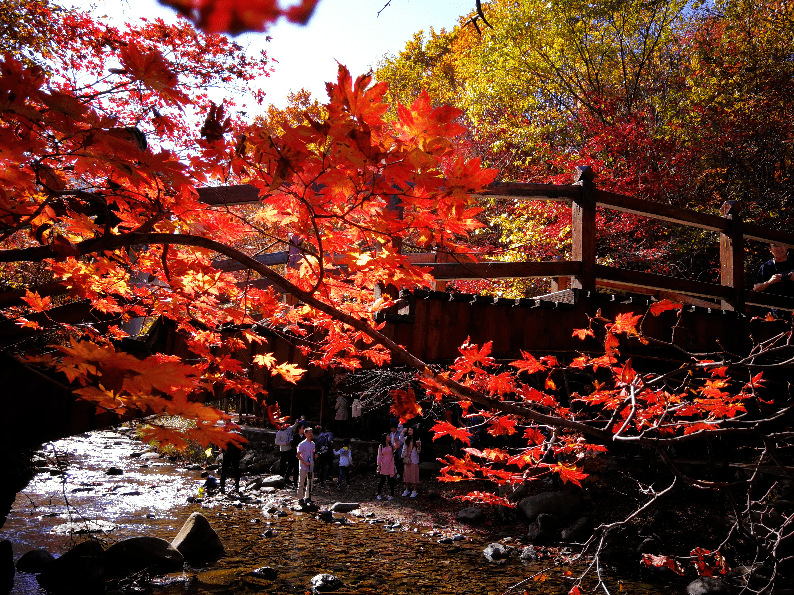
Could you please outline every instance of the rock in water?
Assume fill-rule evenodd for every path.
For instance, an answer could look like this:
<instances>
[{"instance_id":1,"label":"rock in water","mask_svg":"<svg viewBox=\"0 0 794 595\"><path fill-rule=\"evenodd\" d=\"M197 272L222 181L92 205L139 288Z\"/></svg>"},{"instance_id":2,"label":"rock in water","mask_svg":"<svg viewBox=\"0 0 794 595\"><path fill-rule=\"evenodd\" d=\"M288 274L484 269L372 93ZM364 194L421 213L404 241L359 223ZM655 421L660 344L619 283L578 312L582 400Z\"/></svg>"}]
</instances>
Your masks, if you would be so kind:
<instances>
[{"instance_id":1,"label":"rock in water","mask_svg":"<svg viewBox=\"0 0 794 595\"><path fill-rule=\"evenodd\" d=\"M488 561L500 564L505 563L506 559L512 554L513 548L500 543L491 543L483 550L483 554Z\"/></svg>"},{"instance_id":2,"label":"rock in water","mask_svg":"<svg viewBox=\"0 0 794 595\"><path fill-rule=\"evenodd\" d=\"M272 580L276 579L278 575L278 571L274 568L269 566L265 566L256 569L247 574L268 580Z\"/></svg>"},{"instance_id":3,"label":"rock in water","mask_svg":"<svg viewBox=\"0 0 794 595\"><path fill-rule=\"evenodd\" d=\"M546 492L522 499L519 503L518 507L529 521L534 521L540 513L550 514L555 516L560 519L566 519L576 513L581 507L581 498L575 494L564 492Z\"/></svg>"},{"instance_id":4,"label":"rock in water","mask_svg":"<svg viewBox=\"0 0 794 595\"><path fill-rule=\"evenodd\" d=\"M705 595L715 593L729 593L731 592L729 584L724 579L716 577L700 577L689 584L686 589L687 595Z\"/></svg>"},{"instance_id":5,"label":"rock in water","mask_svg":"<svg viewBox=\"0 0 794 595\"><path fill-rule=\"evenodd\" d=\"M0 593L9 593L13 587L14 583L15 568L13 558L13 549L10 540L4 540L0 542Z\"/></svg>"},{"instance_id":6,"label":"rock in water","mask_svg":"<svg viewBox=\"0 0 794 595\"><path fill-rule=\"evenodd\" d=\"M313 577L310 582L312 592L316 593L333 591L337 590L343 586L342 581L332 574L320 574Z\"/></svg>"},{"instance_id":7,"label":"rock in water","mask_svg":"<svg viewBox=\"0 0 794 595\"><path fill-rule=\"evenodd\" d=\"M90 592L99 588L104 579L104 551L101 545L95 540L88 540L77 545L47 566L37 577L37 582L48 591L59 593L67 592L80 593Z\"/></svg>"},{"instance_id":8,"label":"rock in water","mask_svg":"<svg viewBox=\"0 0 794 595\"><path fill-rule=\"evenodd\" d=\"M145 570L152 574L158 575L181 570L184 564L183 555L165 540L153 537L137 537L118 542L105 551L105 565L108 578L121 578Z\"/></svg>"},{"instance_id":9,"label":"rock in water","mask_svg":"<svg viewBox=\"0 0 794 595\"><path fill-rule=\"evenodd\" d=\"M480 522L484 519L484 514L482 510L476 507L471 507L460 510L457 516L457 520L468 523L475 523Z\"/></svg>"},{"instance_id":10,"label":"rock in water","mask_svg":"<svg viewBox=\"0 0 794 595\"><path fill-rule=\"evenodd\" d=\"M220 539L207 520L201 513L194 512L183 525L178 534L170 545L179 551L190 564L202 564L215 560L223 555L225 551Z\"/></svg>"},{"instance_id":11,"label":"rock in water","mask_svg":"<svg viewBox=\"0 0 794 595\"><path fill-rule=\"evenodd\" d=\"M350 512L359 508L359 503L350 503L336 502L331 506L330 510L332 511L341 513Z\"/></svg>"},{"instance_id":12,"label":"rock in water","mask_svg":"<svg viewBox=\"0 0 794 595\"><path fill-rule=\"evenodd\" d=\"M44 549L35 549L29 551L19 558L16 564L17 571L26 573L37 574L44 571L56 558Z\"/></svg>"},{"instance_id":13,"label":"rock in water","mask_svg":"<svg viewBox=\"0 0 794 595\"><path fill-rule=\"evenodd\" d=\"M521 550L520 559L524 561L535 561L539 558L537 552L533 546L530 545L525 547Z\"/></svg>"}]
</instances>

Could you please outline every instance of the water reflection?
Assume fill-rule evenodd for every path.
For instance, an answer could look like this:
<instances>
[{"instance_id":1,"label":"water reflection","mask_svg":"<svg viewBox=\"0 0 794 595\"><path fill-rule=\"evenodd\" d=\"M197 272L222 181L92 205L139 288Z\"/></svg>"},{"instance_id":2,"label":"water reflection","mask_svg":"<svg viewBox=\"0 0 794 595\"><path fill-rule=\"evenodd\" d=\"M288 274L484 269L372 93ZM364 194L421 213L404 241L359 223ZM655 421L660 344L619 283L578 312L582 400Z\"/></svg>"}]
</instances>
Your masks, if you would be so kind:
<instances>
[{"instance_id":1,"label":"water reflection","mask_svg":"<svg viewBox=\"0 0 794 595\"><path fill-rule=\"evenodd\" d=\"M305 593L314 574L335 573L346 585L338 593L376 594L500 594L526 577L542 569L543 565L522 563L515 558L500 566L487 563L481 553L488 541L479 538L440 545L427 527L402 526L390 531L389 523L369 524L366 519L346 515L344 524L319 520L315 514L294 512L282 517L265 515L260 506L236 507L230 503L209 507L187 503L188 496L196 495L202 482L199 472L181 470L122 433L108 430L61 441L47 448L47 458L67 463L63 475L42 473L17 498L1 537L12 540L15 558L36 547L60 554L87 535L68 531L91 531L107 543L144 534L171 540L190 514L199 509L220 535L228 554L210 568L194 569L153 582L148 591L163 595L201 595L279 593ZM512 593L567 593L571 585L559 569ZM41 592L31 576L18 574L13 594ZM662 589L624 581L623 593L662 593ZM271 580L250 573L263 565L277 569L279 575ZM121 468L122 475L107 475L109 467Z\"/></svg>"}]
</instances>

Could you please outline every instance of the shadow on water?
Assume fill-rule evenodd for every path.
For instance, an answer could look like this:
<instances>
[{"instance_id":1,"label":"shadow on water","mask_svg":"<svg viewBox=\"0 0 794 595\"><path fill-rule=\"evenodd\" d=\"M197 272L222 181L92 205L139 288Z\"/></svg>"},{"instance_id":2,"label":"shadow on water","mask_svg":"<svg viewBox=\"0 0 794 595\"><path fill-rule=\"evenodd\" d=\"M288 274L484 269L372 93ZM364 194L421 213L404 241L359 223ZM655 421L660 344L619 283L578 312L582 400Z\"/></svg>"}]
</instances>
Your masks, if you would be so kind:
<instances>
[{"instance_id":1,"label":"shadow on water","mask_svg":"<svg viewBox=\"0 0 794 595\"><path fill-rule=\"evenodd\" d=\"M223 541L227 554L211 567L192 569L155 580L146 591L160 595L202 595L278 593L307 593L312 576L323 573L334 573L345 585L335 593L378 594L501 594L514 584L544 569L541 563L524 563L514 557L501 566L486 562L481 552L489 541L477 538L445 544L437 543L438 535L430 535L428 527L387 528L388 523L370 523L367 519L346 515L343 522L323 522L313 513L290 512L288 516L268 518L259 506L236 507L230 503L209 507L187 503L188 496L196 495L202 482L198 471L185 471L146 451L144 446L117 432L106 431L58 441L45 452L52 461L54 454L69 461L65 475L43 472L18 497L0 537L12 540L15 560L30 549L43 548L56 554L87 538L87 530L107 544L144 534L171 540L192 511L202 511ZM567 594L572 584L559 566L511 593ZM17 573L13 594L44 593L31 575ZM623 581L622 593L661 593L659 587ZM263 565L275 568L276 576L251 574ZM113 465L124 472L115 476L105 473ZM609 590L619 592L616 580Z\"/></svg>"}]
</instances>

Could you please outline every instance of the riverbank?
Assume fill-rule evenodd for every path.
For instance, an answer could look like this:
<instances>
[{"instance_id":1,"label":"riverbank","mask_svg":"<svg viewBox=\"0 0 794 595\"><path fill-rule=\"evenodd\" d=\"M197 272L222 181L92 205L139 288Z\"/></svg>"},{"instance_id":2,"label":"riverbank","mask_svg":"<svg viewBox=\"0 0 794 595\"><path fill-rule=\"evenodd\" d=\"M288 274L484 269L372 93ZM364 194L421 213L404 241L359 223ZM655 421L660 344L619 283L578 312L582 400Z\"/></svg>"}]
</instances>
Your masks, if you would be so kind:
<instances>
[{"instance_id":1,"label":"riverbank","mask_svg":"<svg viewBox=\"0 0 794 595\"><path fill-rule=\"evenodd\" d=\"M97 432L62 441L36 456L41 472L17 498L1 537L12 542L15 559L37 547L60 555L76 543L91 538L107 545L123 539L145 535L171 540L192 512L204 513L225 544L228 554L212 567L191 569L147 584L145 590L154 593L300 593L314 574L331 571L356 593L382 593L385 584L393 593L504 593L527 577L537 575L532 592L565 593L585 567L564 565L577 553L576 546L563 543L540 543L528 533L532 527L521 509L480 507L481 516L465 522L457 516L472 505L459 499L465 493L490 487L481 482L440 484L424 477L418 498L401 497L402 486L397 487L394 500L375 500L378 477L364 465L353 474L351 486L338 489L334 481L313 487L313 500L322 511L339 501L359 504L352 512L327 515L301 510L294 490L262 483L267 474L244 475L239 494L221 494L209 488L204 472L217 476L217 470L182 464L137 442L131 430ZM685 492L683 496L658 503L626 528L615 533L601 560L609 588L637 593L683 593L694 575L690 568L686 577L640 567L640 550L643 543L655 554L675 554L695 544L706 547L720 538L719 514L708 515L709 502ZM530 484L521 498L551 492L576 495L582 502L576 515L588 515L594 525L621 519L643 500L642 487L625 474L628 462L605 456L596 461L598 474L584 482L584 488L548 485L542 481ZM13 593L40 593L34 577L18 573ZM504 560L488 561L482 552L491 543L500 543L509 554ZM260 566L272 566L278 574L270 579L248 574Z\"/></svg>"}]
</instances>

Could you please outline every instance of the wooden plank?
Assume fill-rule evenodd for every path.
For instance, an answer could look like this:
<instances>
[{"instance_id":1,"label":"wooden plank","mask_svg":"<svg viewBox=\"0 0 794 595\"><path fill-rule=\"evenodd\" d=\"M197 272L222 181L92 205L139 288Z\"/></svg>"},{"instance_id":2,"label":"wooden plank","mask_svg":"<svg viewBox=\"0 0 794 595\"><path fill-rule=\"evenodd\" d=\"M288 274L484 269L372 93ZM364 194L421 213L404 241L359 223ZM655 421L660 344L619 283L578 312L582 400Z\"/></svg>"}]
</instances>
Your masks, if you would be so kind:
<instances>
[{"instance_id":1,"label":"wooden plank","mask_svg":"<svg viewBox=\"0 0 794 595\"><path fill-rule=\"evenodd\" d=\"M412 334L411 341L409 345L411 353L421 359L426 360L426 351L428 328L428 299L416 299L414 313L415 318L412 327Z\"/></svg>"},{"instance_id":2,"label":"wooden plank","mask_svg":"<svg viewBox=\"0 0 794 595\"><path fill-rule=\"evenodd\" d=\"M794 299L782 295L778 295L770 293L762 292L747 291L745 294L745 304L773 308L789 311L794 311Z\"/></svg>"},{"instance_id":3,"label":"wooden plank","mask_svg":"<svg viewBox=\"0 0 794 595\"><path fill-rule=\"evenodd\" d=\"M436 263L424 265L418 265L424 268L437 279L487 279L510 278L557 277L578 275L581 271L581 263L570 261L550 261L548 262L503 262L481 263Z\"/></svg>"},{"instance_id":4,"label":"wooden plank","mask_svg":"<svg viewBox=\"0 0 794 595\"><path fill-rule=\"evenodd\" d=\"M708 214L629 196L598 190L596 190L596 200L599 206L603 206L610 209L642 216L714 231L729 232L729 224L719 215Z\"/></svg>"},{"instance_id":5,"label":"wooden plank","mask_svg":"<svg viewBox=\"0 0 794 595\"><path fill-rule=\"evenodd\" d=\"M239 185L234 185L214 187L206 187L198 188L199 201L209 205L226 205L241 204L259 202L260 198L258 188L249 184L241 184Z\"/></svg>"},{"instance_id":6,"label":"wooden plank","mask_svg":"<svg viewBox=\"0 0 794 595\"><path fill-rule=\"evenodd\" d=\"M568 185L494 182L481 192L474 195L483 197L513 199L517 198L541 200L572 200L579 197L580 191L576 186Z\"/></svg>"},{"instance_id":7,"label":"wooden plank","mask_svg":"<svg viewBox=\"0 0 794 595\"><path fill-rule=\"evenodd\" d=\"M252 257L262 264L269 266L287 264L290 255L289 251L281 251L279 252L262 254ZM229 272L238 271L248 268L235 260L231 259L223 259L213 262L213 268L220 271Z\"/></svg>"},{"instance_id":8,"label":"wooden plank","mask_svg":"<svg viewBox=\"0 0 794 595\"><path fill-rule=\"evenodd\" d=\"M603 280L618 282L631 287L649 288L717 299L730 299L733 294L732 289L715 284L689 280L644 272L635 271L600 265L595 265L596 277Z\"/></svg>"},{"instance_id":9,"label":"wooden plank","mask_svg":"<svg viewBox=\"0 0 794 595\"><path fill-rule=\"evenodd\" d=\"M743 232L744 238L764 242L784 244L790 248L794 248L794 234L767 228L758 224L745 223Z\"/></svg>"},{"instance_id":10,"label":"wooden plank","mask_svg":"<svg viewBox=\"0 0 794 595\"><path fill-rule=\"evenodd\" d=\"M445 314L449 309L449 302L439 299L430 298L425 300L428 304L427 347L427 361L438 361L442 343L442 339L446 339L446 331L449 322Z\"/></svg>"},{"instance_id":11,"label":"wooden plank","mask_svg":"<svg viewBox=\"0 0 794 595\"><path fill-rule=\"evenodd\" d=\"M715 301L709 301L693 297L689 295L652 288L640 287L622 283L597 279L596 283L597 287L601 287L619 291L623 291L652 296L656 297L660 300L667 299L674 302L710 308L720 308L720 303Z\"/></svg>"}]
</instances>

